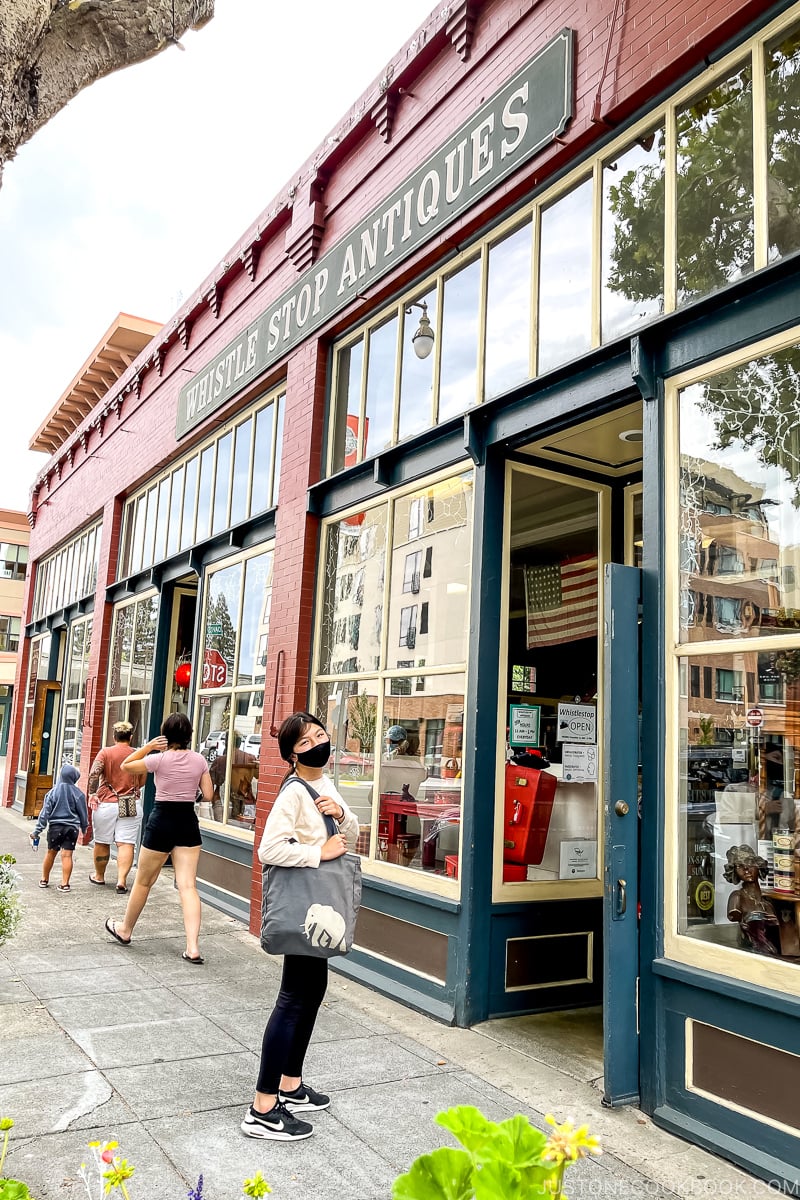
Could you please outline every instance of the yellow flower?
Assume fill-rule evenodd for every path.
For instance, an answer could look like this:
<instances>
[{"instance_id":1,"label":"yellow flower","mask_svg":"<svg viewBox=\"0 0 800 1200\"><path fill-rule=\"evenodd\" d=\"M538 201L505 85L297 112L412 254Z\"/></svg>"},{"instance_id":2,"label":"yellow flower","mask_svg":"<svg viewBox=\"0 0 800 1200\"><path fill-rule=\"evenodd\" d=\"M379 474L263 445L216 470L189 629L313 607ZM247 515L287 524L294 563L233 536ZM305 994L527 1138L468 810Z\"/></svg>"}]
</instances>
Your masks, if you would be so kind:
<instances>
[{"instance_id":1,"label":"yellow flower","mask_svg":"<svg viewBox=\"0 0 800 1200\"><path fill-rule=\"evenodd\" d=\"M572 1122L567 1121L559 1126L552 1114L548 1114L545 1119L552 1128L552 1132L549 1136L546 1148L542 1156L544 1160L558 1164L575 1161L590 1154L597 1155L602 1153L598 1138L588 1134L588 1126L584 1125L575 1129Z\"/></svg>"},{"instance_id":2,"label":"yellow flower","mask_svg":"<svg viewBox=\"0 0 800 1200\"><path fill-rule=\"evenodd\" d=\"M3 1117L5 1118L0 1119L0 1131L4 1132L11 1129L14 1125L14 1120L8 1117Z\"/></svg>"},{"instance_id":3,"label":"yellow flower","mask_svg":"<svg viewBox=\"0 0 800 1200\"><path fill-rule=\"evenodd\" d=\"M109 1169L103 1173L103 1179L107 1180L104 1190L106 1194L110 1193L112 1187L118 1187L122 1190L124 1195L128 1195L124 1185L125 1180L131 1178L134 1173L135 1168L124 1159L116 1158L113 1162Z\"/></svg>"},{"instance_id":4,"label":"yellow flower","mask_svg":"<svg viewBox=\"0 0 800 1200\"><path fill-rule=\"evenodd\" d=\"M272 1190L258 1170L252 1179L246 1179L243 1184L243 1191L245 1196L252 1197L261 1197L272 1192Z\"/></svg>"}]
</instances>

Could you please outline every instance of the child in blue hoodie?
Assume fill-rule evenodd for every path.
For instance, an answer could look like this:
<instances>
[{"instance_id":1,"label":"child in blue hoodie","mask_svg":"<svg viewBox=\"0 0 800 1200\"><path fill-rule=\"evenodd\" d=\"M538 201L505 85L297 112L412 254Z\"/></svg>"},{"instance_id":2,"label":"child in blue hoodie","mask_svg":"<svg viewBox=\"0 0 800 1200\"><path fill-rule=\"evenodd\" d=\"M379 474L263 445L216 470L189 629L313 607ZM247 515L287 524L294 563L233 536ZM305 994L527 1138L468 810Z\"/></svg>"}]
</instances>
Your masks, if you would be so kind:
<instances>
[{"instance_id":1,"label":"child in blue hoodie","mask_svg":"<svg viewBox=\"0 0 800 1200\"><path fill-rule=\"evenodd\" d=\"M62 881L57 890L62 893L71 891L70 881L73 865L73 855L79 832L86 833L88 826L88 812L84 793L75 785L79 777L78 769L65 763L61 770L59 782L47 794L35 828L30 837L32 843L39 838L46 826L48 831L47 838L48 849L45 855L39 887L45 888L49 886L49 877L57 854L61 852Z\"/></svg>"}]
</instances>

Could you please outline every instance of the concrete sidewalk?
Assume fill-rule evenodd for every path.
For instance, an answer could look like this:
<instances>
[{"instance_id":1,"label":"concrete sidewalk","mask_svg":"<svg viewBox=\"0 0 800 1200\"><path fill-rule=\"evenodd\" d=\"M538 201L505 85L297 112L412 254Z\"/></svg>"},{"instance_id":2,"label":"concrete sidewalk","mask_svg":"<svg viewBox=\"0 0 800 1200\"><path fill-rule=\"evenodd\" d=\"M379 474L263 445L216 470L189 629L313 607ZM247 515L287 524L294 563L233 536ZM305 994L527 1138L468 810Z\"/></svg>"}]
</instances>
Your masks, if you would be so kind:
<instances>
[{"instance_id":1,"label":"concrete sidewalk","mask_svg":"<svg viewBox=\"0 0 800 1200\"><path fill-rule=\"evenodd\" d=\"M90 1140L116 1140L136 1171L129 1188L131 1200L180 1200L203 1173L208 1200L240 1200L242 1180L261 1169L278 1200L290 1196L327 1200L390 1200L392 1181L419 1154L453 1141L432 1121L437 1112L456 1104L474 1104L494 1120L522 1112L543 1127L545 1112L587 1123L602 1138L604 1156L571 1169L567 1189L571 1197L709 1196L722 1193L761 1200L775 1192L720 1160L657 1129L637 1109L604 1110L598 1085L575 1046L531 1042L513 1021L491 1022L470 1031L447 1028L334 974L306 1063L308 1081L333 1095L332 1110L314 1116L315 1136L299 1144L259 1142L244 1138L238 1127L253 1092L264 1022L279 986L280 960L269 959L241 924L205 906L201 943L206 965L197 968L180 959L184 944L179 904L168 869L154 890L129 949L113 943L102 928L106 915L122 915L126 898L90 885L91 851L78 847L71 894L58 894L58 860L48 890L37 889L44 843L36 855L27 844L31 824L9 809L0 809L0 853L14 853L23 882L24 917L18 935L0 950L0 1113L16 1120L5 1173L26 1181L37 1200L86 1196L77 1172Z\"/></svg>"}]
</instances>

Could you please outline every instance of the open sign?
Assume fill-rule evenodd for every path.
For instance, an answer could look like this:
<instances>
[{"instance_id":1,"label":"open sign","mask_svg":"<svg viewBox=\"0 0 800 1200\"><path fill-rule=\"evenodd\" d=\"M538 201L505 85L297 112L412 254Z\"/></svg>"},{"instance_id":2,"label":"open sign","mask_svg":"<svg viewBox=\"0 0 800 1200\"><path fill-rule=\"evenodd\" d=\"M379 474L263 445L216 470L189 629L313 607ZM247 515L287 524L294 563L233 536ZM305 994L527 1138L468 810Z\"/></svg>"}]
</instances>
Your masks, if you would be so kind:
<instances>
[{"instance_id":1,"label":"open sign","mask_svg":"<svg viewBox=\"0 0 800 1200\"><path fill-rule=\"evenodd\" d=\"M590 744L596 744L596 708L591 705L559 704L557 720L557 740L564 742Z\"/></svg>"}]
</instances>

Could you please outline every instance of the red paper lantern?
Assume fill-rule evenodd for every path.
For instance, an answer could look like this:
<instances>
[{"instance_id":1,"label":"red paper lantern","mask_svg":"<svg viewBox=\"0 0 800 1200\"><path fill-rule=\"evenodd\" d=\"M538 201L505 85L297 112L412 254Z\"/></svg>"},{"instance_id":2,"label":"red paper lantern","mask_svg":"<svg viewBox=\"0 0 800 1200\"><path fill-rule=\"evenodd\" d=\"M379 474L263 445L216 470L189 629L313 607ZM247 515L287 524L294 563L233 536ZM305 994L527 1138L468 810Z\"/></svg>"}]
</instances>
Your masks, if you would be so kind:
<instances>
[{"instance_id":1,"label":"red paper lantern","mask_svg":"<svg viewBox=\"0 0 800 1200\"><path fill-rule=\"evenodd\" d=\"M188 661L178 665L175 671L175 682L178 687L183 689L188 688L191 678L191 665Z\"/></svg>"}]
</instances>

